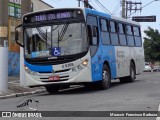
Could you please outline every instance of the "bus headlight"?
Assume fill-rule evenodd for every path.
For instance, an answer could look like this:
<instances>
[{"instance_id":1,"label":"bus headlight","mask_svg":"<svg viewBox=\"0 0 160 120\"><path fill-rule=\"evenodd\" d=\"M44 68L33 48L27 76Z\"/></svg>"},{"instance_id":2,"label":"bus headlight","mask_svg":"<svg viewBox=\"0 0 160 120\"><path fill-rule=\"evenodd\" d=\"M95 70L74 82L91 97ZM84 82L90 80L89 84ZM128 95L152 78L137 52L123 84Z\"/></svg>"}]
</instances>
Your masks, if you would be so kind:
<instances>
[{"instance_id":1,"label":"bus headlight","mask_svg":"<svg viewBox=\"0 0 160 120\"><path fill-rule=\"evenodd\" d=\"M83 67L84 66L87 66L88 65L88 61L90 60L86 59L82 62Z\"/></svg>"},{"instance_id":2,"label":"bus headlight","mask_svg":"<svg viewBox=\"0 0 160 120\"><path fill-rule=\"evenodd\" d=\"M74 72L77 72L81 70L88 65L89 60L87 59L84 60L84 62L83 60L81 64L77 66L72 68L73 73Z\"/></svg>"},{"instance_id":3,"label":"bus headlight","mask_svg":"<svg viewBox=\"0 0 160 120\"><path fill-rule=\"evenodd\" d=\"M24 68L27 73L33 75L37 75L39 73L37 72L31 71L28 67L24 65Z\"/></svg>"},{"instance_id":4,"label":"bus headlight","mask_svg":"<svg viewBox=\"0 0 160 120\"><path fill-rule=\"evenodd\" d=\"M24 68L26 72L29 68L28 67L24 65Z\"/></svg>"}]
</instances>

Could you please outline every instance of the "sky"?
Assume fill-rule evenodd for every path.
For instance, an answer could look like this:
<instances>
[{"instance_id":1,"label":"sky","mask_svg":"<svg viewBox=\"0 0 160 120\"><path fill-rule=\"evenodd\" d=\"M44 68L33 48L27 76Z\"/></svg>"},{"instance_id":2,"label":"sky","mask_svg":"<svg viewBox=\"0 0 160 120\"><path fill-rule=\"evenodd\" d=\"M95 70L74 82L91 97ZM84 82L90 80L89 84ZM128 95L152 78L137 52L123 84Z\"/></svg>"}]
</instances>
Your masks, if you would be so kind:
<instances>
[{"instance_id":1,"label":"sky","mask_svg":"<svg viewBox=\"0 0 160 120\"><path fill-rule=\"evenodd\" d=\"M156 22L140 22L141 26L142 34L142 36L146 36L145 35L143 32L145 30L147 30L148 26L149 26L154 29L156 29L160 31L160 6L160 0L159 1L149 0L129 0L127 1L138 2L142 2L142 5L138 5L137 8L142 7L142 10L141 12L137 12L132 15L135 16L147 16L156 15ZM121 0L98 0L105 6L109 12L118 17L122 16L121 15ZM42 0L45 2L49 4L55 8L76 7L78 7L78 1L76 0ZM104 11L96 4L95 0L89 0L89 3L97 10L105 13L108 11ZM81 1L81 7L83 7L83 3ZM132 12L134 12L133 10ZM134 9L134 6L133 7Z\"/></svg>"}]
</instances>

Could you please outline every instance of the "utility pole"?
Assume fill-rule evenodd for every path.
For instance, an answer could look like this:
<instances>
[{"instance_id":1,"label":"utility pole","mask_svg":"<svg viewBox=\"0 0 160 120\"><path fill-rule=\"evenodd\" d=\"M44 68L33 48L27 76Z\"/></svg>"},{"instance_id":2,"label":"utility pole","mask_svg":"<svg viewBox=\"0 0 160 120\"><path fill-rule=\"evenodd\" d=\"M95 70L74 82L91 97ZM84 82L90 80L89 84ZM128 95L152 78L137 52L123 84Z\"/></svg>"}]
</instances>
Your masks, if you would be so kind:
<instances>
[{"instance_id":1,"label":"utility pole","mask_svg":"<svg viewBox=\"0 0 160 120\"><path fill-rule=\"evenodd\" d=\"M90 7L89 6L88 0L84 0L84 7L86 8Z\"/></svg>"},{"instance_id":2,"label":"utility pole","mask_svg":"<svg viewBox=\"0 0 160 120\"><path fill-rule=\"evenodd\" d=\"M132 13L130 12L134 11L137 12L138 10L141 11L142 10L141 6L140 8L138 8L138 4L139 5L143 4L140 2L135 2L124 0L121 1L122 3L121 2L122 6L122 18L126 18L127 20L128 16L128 12ZM133 7L134 7L134 8L133 9Z\"/></svg>"},{"instance_id":3,"label":"utility pole","mask_svg":"<svg viewBox=\"0 0 160 120\"><path fill-rule=\"evenodd\" d=\"M122 4L121 2L122 6L122 18L126 18L125 13L126 9L125 8L125 2L126 4L125 0L122 0Z\"/></svg>"},{"instance_id":4,"label":"utility pole","mask_svg":"<svg viewBox=\"0 0 160 120\"><path fill-rule=\"evenodd\" d=\"M80 1L82 0L78 0L78 7L80 7Z\"/></svg>"},{"instance_id":5,"label":"utility pole","mask_svg":"<svg viewBox=\"0 0 160 120\"><path fill-rule=\"evenodd\" d=\"M0 94L5 93L7 92L8 88L8 1L6 0L0 0L0 9L1 7L0 16Z\"/></svg>"},{"instance_id":6,"label":"utility pole","mask_svg":"<svg viewBox=\"0 0 160 120\"><path fill-rule=\"evenodd\" d=\"M125 16L127 17L125 17L127 20L128 16L128 12L132 13L131 12L133 11L138 12L136 11L141 11L142 9L142 7L138 8L137 5L141 5L143 3L139 2L126 1L126 9L125 13L126 11ZM133 7L134 7L134 8L133 9Z\"/></svg>"}]
</instances>

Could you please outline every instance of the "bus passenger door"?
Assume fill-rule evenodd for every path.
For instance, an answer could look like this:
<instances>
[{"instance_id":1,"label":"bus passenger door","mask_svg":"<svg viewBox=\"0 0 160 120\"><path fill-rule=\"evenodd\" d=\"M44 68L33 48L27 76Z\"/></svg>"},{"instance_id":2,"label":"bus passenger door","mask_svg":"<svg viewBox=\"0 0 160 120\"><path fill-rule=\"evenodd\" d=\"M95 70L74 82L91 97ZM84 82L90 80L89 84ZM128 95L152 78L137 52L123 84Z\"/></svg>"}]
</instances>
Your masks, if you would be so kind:
<instances>
[{"instance_id":1,"label":"bus passenger door","mask_svg":"<svg viewBox=\"0 0 160 120\"><path fill-rule=\"evenodd\" d=\"M102 67L101 62L101 49L99 49L99 40L98 35L99 37L98 32L98 28L97 26L93 26L89 25L87 26L88 30L89 41L90 47L90 53L92 58L91 62L92 66L92 79L93 81L97 81L102 79L102 75L101 72L102 68L101 65Z\"/></svg>"},{"instance_id":2,"label":"bus passenger door","mask_svg":"<svg viewBox=\"0 0 160 120\"><path fill-rule=\"evenodd\" d=\"M97 81L102 80L102 67L101 52L101 47L98 45L100 44L99 37L99 30L97 17L93 15L88 15L87 18L87 24L88 34L90 49L91 58L92 74L92 81Z\"/></svg>"}]
</instances>

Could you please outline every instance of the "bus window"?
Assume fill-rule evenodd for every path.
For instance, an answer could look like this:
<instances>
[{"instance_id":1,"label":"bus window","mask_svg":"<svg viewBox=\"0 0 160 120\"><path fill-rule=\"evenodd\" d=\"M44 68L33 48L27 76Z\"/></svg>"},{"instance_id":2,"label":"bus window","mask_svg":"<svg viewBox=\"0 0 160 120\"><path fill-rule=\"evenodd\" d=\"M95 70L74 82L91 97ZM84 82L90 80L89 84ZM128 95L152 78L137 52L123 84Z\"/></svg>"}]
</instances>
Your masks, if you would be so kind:
<instances>
[{"instance_id":1,"label":"bus window","mask_svg":"<svg viewBox=\"0 0 160 120\"><path fill-rule=\"evenodd\" d=\"M142 46L142 42L141 38L140 29L139 27L133 27L134 36L135 42L135 46L140 47Z\"/></svg>"},{"instance_id":2,"label":"bus window","mask_svg":"<svg viewBox=\"0 0 160 120\"><path fill-rule=\"evenodd\" d=\"M117 30L116 22L112 21L110 21L110 31L111 41L112 45L119 45L118 37Z\"/></svg>"},{"instance_id":3,"label":"bus window","mask_svg":"<svg viewBox=\"0 0 160 120\"><path fill-rule=\"evenodd\" d=\"M87 22L88 34L90 47L91 53L92 58L96 53L98 49L98 43L99 45L98 36L99 36L98 33L98 27L97 20L96 16L94 16L88 15L87 18Z\"/></svg>"},{"instance_id":4,"label":"bus window","mask_svg":"<svg viewBox=\"0 0 160 120\"><path fill-rule=\"evenodd\" d=\"M108 21L104 19L101 19L100 23L101 21L101 30L104 31L108 32Z\"/></svg>"},{"instance_id":5,"label":"bus window","mask_svg":"<svg viewBox=\"0 0 160 120\"><path fill-rule=\"evenodd\" d=\"M133 35L132 26L128 25L126 25L126 30L127 38L127 42L129 46L134 46L134 39Z\"/></svg>"},{"instance_id":6,"label":"bus window","mask_svg":"<svg viewBox=\"0 0 160 120\"><path fill-rule=\"evenodd\" d=\"M104 19L101 19L100 21L101 29L101 33L102 43L106 45L106 44L110 44L110 38L108 30L108 21Z\"/></svg>"},{"instance_id":7,"label":"bus window","mask_svg":"<svg viewBox=\"0 0 160 120\"><path fill-rule=\"evenodd\" d=\"M87 25L88 33L89 43L91 46L92 42L92 29L90 25Z\"/></svg>"},{"instance_id":8,"label":"bus window","mask_svg":"<svg viewBox=\"0 0 160 120\"><path fill-rule=\"evenodd\" d=\"M88 36L90 45L98 45L98 28L96 26L92 26L92 27L89 25L87 25L88 31Z\"/></svg>"},{"instance_id":9,"label":"bus window","mask_svg":"<svg viewBox=\"0 0 160 120\"><path fill-rule=\"evenodd\" d=\"M93 32L92 45L98 45L98 28L96 26L92 26Z\"/></svg>"},{"instance_id":10,"label":"bus window","mask_svg":"<svg viewBox=\"0 0 160 120\"><path fill-rule=\"evenodd\" d=\"M118 29L120 42L120 45L126 45L127 44L126 39L124 28L124 25L122 23L118 23Z\"/></svg>"},{"instance_id":11,"label":"bus window","mask_svg":"<svg viewBox=\"0 0 160 120\"><path fill-rule=\"evenodd\" d=\"M87 25L90 25L97 26L97 18L94 16L89 15L88 17L87 15Z\"/></svg>"},{"instance_id":12,"label":"bus window","mask_svg":"<svg viewBox=\"0 0 160 120\"><path fill-rule=\"evenodd\" d=\"M93 46L98 45L98 31L97 18L94 16L89 15L88 17L87 15L87 23L88 33L89 41L90 45L95 45Z\"/></svg>"}]
</instances>

